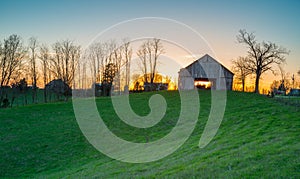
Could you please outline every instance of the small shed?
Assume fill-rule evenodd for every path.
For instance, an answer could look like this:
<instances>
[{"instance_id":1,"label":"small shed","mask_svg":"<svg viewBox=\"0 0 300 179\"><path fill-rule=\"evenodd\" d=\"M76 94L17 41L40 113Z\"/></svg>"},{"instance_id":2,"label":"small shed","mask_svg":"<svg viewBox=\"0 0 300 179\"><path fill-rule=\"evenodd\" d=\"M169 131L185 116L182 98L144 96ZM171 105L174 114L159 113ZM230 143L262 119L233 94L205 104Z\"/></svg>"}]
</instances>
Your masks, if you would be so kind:
<instances>
[{"instance_id":1,"label":"small shed","mask_svg":"<svg viewBox=\"0 0 300 179\"><path fill-rule=\"evenodd\" d=\"M180 69L179 73L178 84L178 89L181 90L189 90L197 88L200 89L226 90L232 90L233 79L234 73L232 72L220 63L218 61L207 54L205 55L184 68Z\"/></svg>"}]
</instances>

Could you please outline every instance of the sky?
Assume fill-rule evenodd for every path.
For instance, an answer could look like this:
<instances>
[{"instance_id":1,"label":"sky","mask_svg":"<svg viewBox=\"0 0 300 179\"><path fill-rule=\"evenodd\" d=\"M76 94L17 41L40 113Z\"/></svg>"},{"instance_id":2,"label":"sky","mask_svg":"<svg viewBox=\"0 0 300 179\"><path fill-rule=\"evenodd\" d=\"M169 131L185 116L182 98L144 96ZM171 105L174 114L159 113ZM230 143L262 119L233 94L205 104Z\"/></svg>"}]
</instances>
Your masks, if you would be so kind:
<instances>
[{"instance_id":1,"label":"sky","mask_svg":"<svg viewBox=\"0 0 300 179\"><path fill-rule=\"evenodd\" d=\"M228 68L232 67L231 60L241 56L245 56L247 52L245 46L237 43L236 36L240 29L245 29L249 32L254 32L258 41L268 41L273 42L288 49L290 53L286 58L285 71L295 75L300 68L300 1L296 0L248 0L230 0L226 1L218 0L198 0L192 1L160 0L142 1L144 0L118 1L112 0L108 1L92 0L58 0L44 1L28 0L24 1L20 0L0 0L0 36L1 42L5 38L12 34L17 34L21 36L25 42L32 36L37 37L41 43L52 44L57 41L65 39L70 39L83 46L88 45L100 33L114 25L121 22L132 19L146 17L155 17L171 19L185 24L193 29L202 36L214 52L217 59ZM274 77L270 74L266 79L272 78L280 80L280 76ZM162 67L162 69L167 69L167 67Z\"/></svg>"}]
</instances>

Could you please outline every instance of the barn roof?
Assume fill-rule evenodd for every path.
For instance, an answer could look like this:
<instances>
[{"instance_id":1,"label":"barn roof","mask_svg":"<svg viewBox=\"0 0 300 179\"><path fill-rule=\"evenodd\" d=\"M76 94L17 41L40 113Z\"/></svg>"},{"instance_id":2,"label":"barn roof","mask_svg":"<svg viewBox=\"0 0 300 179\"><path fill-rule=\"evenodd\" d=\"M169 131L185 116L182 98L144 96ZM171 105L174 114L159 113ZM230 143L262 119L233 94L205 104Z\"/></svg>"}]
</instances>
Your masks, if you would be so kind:
<instances>
[{"instance_id":1,"label":"barn roof","mask_svg":"<svg viewBox=\"0 0 300 179\"><path fill-rule=\"evenodd\" d=\"M232 74L234 75L234 73L218 61L209 55L207 54L205 54L205 55L198 59L193 62L184 68L188 68L193 65L197 62L205 59L210 58L214 61L219 64L226 70Z\"/></svg>"}]
</instances>

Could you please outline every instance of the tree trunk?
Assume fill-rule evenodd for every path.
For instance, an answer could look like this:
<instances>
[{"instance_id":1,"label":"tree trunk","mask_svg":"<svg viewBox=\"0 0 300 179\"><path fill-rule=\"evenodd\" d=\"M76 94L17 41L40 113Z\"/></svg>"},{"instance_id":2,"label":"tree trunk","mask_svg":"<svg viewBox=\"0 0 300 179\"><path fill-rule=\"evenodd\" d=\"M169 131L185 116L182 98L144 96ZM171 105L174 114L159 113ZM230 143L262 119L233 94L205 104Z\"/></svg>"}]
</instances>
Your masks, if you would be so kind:
<instances>
[{"instance_id":1,"label":"tree trunk","mask_svg":"<svg viewBox=\"0 0 300 179\"><path fill-rule=\"evenodd\" d=\"M245 92L245 81L246 80L242 79L242 92Z\"/></svg>"},{"instance_id":2,"label":"tree trunk","mask_svg":"<svg viewBox=\"0 0 300 179\"><path fill-rule=\"evenodd\" d=\"M47 103L47 92L45 87L44 90L44 102Z\"/></svg>"},{"instance_id":3,"label":"tree trunk","mask_svg":"<svg viewBox=\"0 0 300 179\"><path fill-rule=\"evenodd\" d=\"M259 84L260 78L260 74L256 74L255 87L255 93L259 94Z\"/></svg>"}]
</instances>

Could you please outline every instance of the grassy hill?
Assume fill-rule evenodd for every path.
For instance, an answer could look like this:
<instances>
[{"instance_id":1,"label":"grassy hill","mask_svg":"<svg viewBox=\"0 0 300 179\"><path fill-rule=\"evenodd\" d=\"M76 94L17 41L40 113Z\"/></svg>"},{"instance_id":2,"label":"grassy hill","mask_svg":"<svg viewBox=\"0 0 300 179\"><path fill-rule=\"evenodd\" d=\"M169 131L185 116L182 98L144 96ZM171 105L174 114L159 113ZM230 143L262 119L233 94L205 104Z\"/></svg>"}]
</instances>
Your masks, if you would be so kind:
<instances>
[{"instance_id":1,"label":"grassy hill","mask_svg":"<svg viewBox=\"0 0 300 179\"><path fill-rule=\"evenodd\" d=\"M100 153L90 145L82 134L77 123L73 112L72 103L63 103L41 104L0 110L0 177L45 177L50 178L73 177L128 178L145 177L154 177L187 178L196 177L213 178L217 177L228 178L239 177L300 178L300 112L299 107L288 106L263 96L248 93L228 92L227 106L225 115L217 134L208 146L202 149L197 146L210 111L210 91L200 91L201 110L196 128L186 143L174 153L165 158L155 162L140 164L124 163L110 158ZM104 119L108 127L117 135L127 140L138 142L144 142L157 140L168 133L176 123L180 110L180 98L177 92L160 92L165 98L168 104L167 114L156 126L146 129L137 129L127 125L119 120L112 107L110 98L100 98L96 100L99 112ZM149 98L154 93L144 93L140 94L131 94L130 99L132 107L137 114L144 115L149 112L148 102Z\"/></svg>"}]
</instances>

